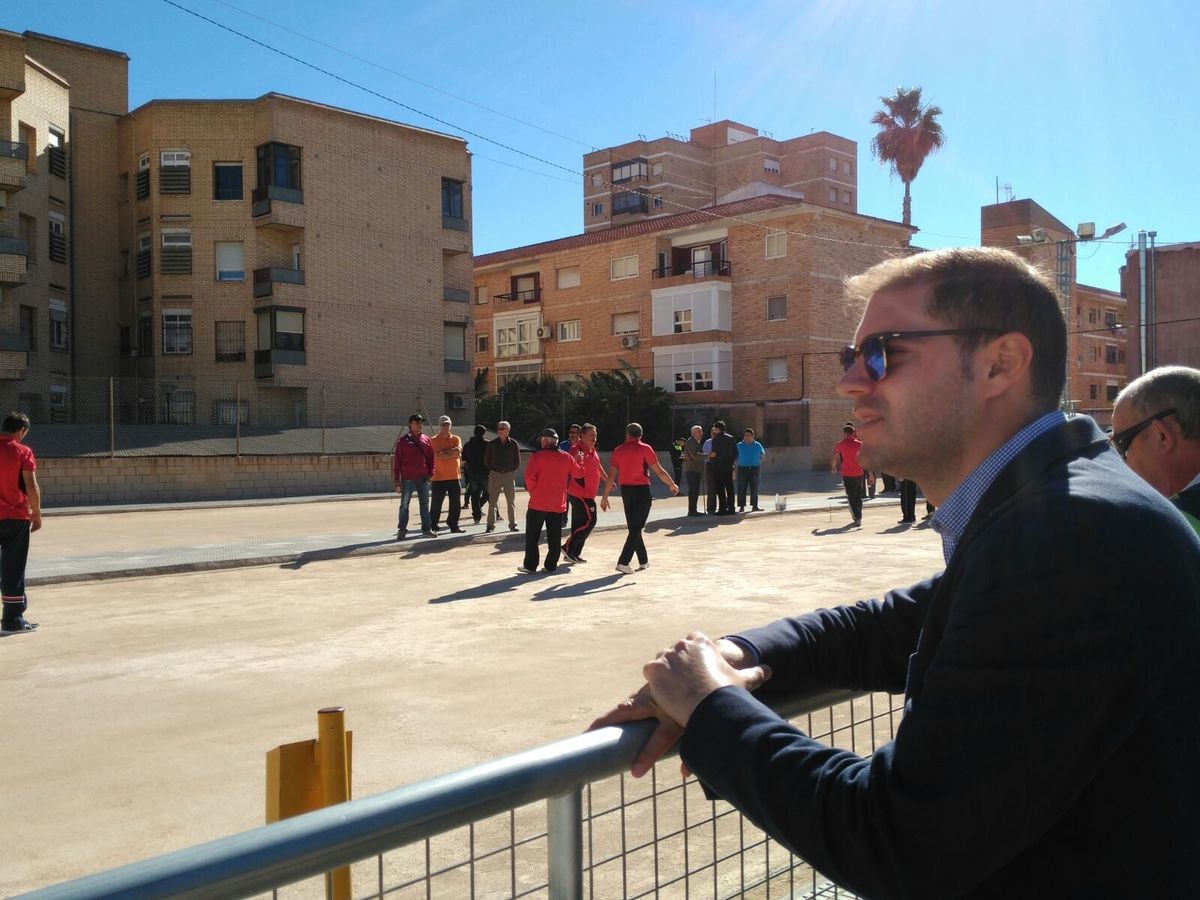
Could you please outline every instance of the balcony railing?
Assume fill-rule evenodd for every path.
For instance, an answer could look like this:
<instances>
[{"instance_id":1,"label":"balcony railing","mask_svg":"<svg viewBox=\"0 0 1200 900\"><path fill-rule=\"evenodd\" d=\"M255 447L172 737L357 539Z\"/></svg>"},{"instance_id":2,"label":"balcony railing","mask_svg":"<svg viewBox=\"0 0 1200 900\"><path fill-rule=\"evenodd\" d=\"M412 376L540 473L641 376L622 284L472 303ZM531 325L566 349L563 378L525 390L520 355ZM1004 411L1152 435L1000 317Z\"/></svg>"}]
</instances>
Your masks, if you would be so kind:
<instances>
[{"instance_id":1,"label":"balcony railing","mask_svg":"<svg viewBox=\"0 0 1200 900\"><path fill-rule=\"evenodd\" d=\"M528 304L537 303L541 301L541 288L495 295L494 299L499 302L520 302Z\"/></svg>"},{"instance_id":2,"label":"balcony railing","mask_svg":"<svg viewBox=\"0 0 1200 900\"><path fill-rule=\"evenodd\" d=\"M356 862L354 878L370 896L430 896L439 885L456 884L460 896L616 897L621 896L736 896L847 897L721 801L709 801L694 778L679 778L676 764L668 759L639 781L624 774L651 734L653 720L600 729L444 776L321 810L32 893L29 900L89 900L133 896L252 896ZM776 711L815 738L865 757L892 739L903 711L902 698L839 692L772 703Z\"/></svg>"},{"instance_id":3,"label":"balcony railing","mask_svg":"<svg viewBox=\"0 0 1200 900\"><path fill-rule=\"evenodd\" d=\"M710 260L663 267L653 269L653 278L662 278L686 275L694 277L731 276L731 266L730 260Z\"/></svg>"},{"instance_id":4,"label":"balcony railing","mask_svg":"<svg viewBox=\"0 0 1200 900\"><path fill-rule=\"evenodd\" d=\"M288 268L274 267L267 267L254 270L253 277L253 295L257 298L271 296L274 290L275 283L303 285L305 281L303 271Z\"/></svg>"},{"instance_id":5,"label":"balcony railing","mask_svg":"<svg viewBox=\"0 0 1200 900\"><path fill-rule=\"evenodd\" d=\"M0 157L15 159L23 161L28 161L28 145L24 143L0 140Z\"/></svg>"}]
</instances>

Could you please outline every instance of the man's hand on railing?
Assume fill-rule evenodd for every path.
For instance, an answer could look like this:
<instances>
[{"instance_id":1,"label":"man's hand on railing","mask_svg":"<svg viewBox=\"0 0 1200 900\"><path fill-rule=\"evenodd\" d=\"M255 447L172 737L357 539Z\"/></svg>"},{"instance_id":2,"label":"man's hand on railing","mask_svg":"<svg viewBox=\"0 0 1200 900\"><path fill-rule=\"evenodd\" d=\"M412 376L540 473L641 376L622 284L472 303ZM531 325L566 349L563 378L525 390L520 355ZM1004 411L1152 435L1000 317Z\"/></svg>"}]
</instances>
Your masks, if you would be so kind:
<instances>
[{"instance_id":1,"label":"man's hand on railing","mask_svg":"<svg viewBox=\"0 0 1200 900\"><path fill-rule=\"evenodd\" d=\"M642 669L649 682L613 709L598 718L589 726L590 730L626 722L652 718L658 719L658 725L630 768L632 776L640 779L666 753L672 748L681 736L690 713L707 694L721 686L734 685L753 691L770 677L770 667L751 664L751 660L740 645L725 639L714 643L701 633L693 632L674 646L663 651ZM692 702L678 699L676 679L682 682L692 681L693 686L712 683ZM657 698L669 697L667 705L677 709L686 705L686 713L681 718L664 708ZM690 774L685 766L681 766L684 776Z\"/></svg>"}]
</instances>

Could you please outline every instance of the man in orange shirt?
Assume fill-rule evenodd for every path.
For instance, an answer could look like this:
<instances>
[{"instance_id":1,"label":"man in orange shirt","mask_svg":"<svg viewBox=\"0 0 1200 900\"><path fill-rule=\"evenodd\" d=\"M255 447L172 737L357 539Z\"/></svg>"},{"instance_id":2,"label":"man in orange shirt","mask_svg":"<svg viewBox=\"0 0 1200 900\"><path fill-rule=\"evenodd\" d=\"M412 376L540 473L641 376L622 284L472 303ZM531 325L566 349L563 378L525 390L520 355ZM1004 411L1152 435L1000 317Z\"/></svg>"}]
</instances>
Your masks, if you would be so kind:
<instances>
[{"instance_id":1,"label":"man in orange shirt","mask_svg":"<svg viewBox=\"0 0 1200 900\"><path fill-rule=\"evenodd\" d=\"M432 480L431 521L432 532L437 533L441 513L443 498L449 497L449 508L447 524L451 533L465 533L459 525L461 506L460 461L463 441L451 431L452 421L449 416L443 415L439 418L439 431L430 439L434 453L434 464Z\"/></svg>"},{"instance_id":2,"label":"man in orange shirt","mask_svg":"<svg viewBox=\"0 0 1200 900\"><path fill-rule=\"evenodd\" d=\"M854 426L848 422L843 429L844 437L835 447L830 466L834 472L840 472L851 513L854 526L861 525L864 485L864 470L858 462L858 455L863 443L857 437Z\"/></svg>"},{"instance_id":3,"label":"man in orange shirt","mask_svg":"<svg viewBox=\"0 0 1200 900\"><path fill-rule=\"evenodd\" d=\"M21 442L30 428L30 420L24 413L12 412L5 418L0 435L0 584L3 596L3 614L0 623L0 635L6 636L31 632L38 628L37 624L28 622L23 615L27 606L25 591L25 572L31 532L39 530L41 526L40 489L37 481L35 454Z\"/></svg>"}]
</instances>

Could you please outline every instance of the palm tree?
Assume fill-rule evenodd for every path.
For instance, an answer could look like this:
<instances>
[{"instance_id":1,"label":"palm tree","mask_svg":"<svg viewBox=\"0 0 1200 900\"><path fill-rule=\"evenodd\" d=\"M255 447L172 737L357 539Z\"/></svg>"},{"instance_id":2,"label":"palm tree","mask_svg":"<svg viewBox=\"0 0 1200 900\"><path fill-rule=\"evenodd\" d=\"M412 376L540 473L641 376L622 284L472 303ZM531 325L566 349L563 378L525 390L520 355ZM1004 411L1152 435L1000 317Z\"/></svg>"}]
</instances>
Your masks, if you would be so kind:
<instances>
[{"instance_id":1,"label":"palm tree","mask_svg":"<svg viewBox=\"0 0 1200 900\"><path fill-rule=\"evenodd\" d=\"M937 119L942 113L941 107L933 105L921 106L921 88L908 88L899 87L893 97L880 97L885 109L876 112L870 122L880 127L880 131L871 141L872 156L885 163L890 163L893 170L904 182L903 222L906 226L911 224L911 209L910 186L928 156L944 145L945 137L941 126Z\"/></svg>"}]
</instances>

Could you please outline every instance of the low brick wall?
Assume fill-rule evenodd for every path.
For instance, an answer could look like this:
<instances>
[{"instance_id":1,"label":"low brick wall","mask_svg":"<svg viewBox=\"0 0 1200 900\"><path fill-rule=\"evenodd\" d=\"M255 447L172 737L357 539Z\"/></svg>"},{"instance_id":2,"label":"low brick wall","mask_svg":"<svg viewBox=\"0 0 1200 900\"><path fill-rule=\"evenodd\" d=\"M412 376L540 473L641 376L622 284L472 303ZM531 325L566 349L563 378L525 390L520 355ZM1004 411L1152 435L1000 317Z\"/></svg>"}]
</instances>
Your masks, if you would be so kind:
<instances>
[{"instance_id":1,"label":"low brick wall","mask_svg":"<svg viewBox=\"0 0 1200 900\"><path fill-rule=\"evenodd\" d=\"M391 454L315 455L281 456L190 457L46 458L37 462L44 507L240 499L391 491Z\"/></svg>"}]
</instances>

